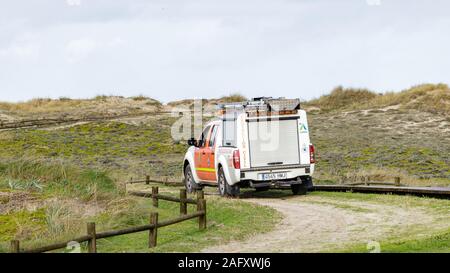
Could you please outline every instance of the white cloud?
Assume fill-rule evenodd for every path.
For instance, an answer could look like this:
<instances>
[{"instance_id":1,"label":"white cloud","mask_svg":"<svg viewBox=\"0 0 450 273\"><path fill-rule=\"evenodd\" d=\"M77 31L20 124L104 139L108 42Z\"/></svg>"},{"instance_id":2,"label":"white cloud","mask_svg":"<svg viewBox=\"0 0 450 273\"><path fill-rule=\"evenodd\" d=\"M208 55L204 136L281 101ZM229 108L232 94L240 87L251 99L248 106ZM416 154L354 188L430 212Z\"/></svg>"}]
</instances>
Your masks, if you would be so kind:
<instances>
[{"instance_id":1,"label":"white cloud","mask_svg":"<svg viewBox=\"0 0 450 273\"><path fill-rule=\"evenodd\" d=\"M15 43L5 48L0 48L0 58L6 58L15 59L21 61L25 61L36 60L39 56L40 47L38 44L30 43L21 43L17 44Z\"/></svg>"},{"instance_id":2,"label":"white cloud","mask_svg":"<svg viewBox=\"0 0 450 273\"><path fill-rule=\"evenodd\" d=\"M66 60L70 63L77 63L86 60L90 55L95 54L96 51L102 50L108 48L112 48L119 47L125 44L125 40L120 37L116 37L106 41L99 41L94 39L86 38L82 38L70 41L66 44L65 48Z\"/></svg>"},{"instance_id":3,"label":"white cloud","mask_svg":"<svg viewBox=\"0 0 450 273\"><path fill-rule=\"evenodd\" d=\"M75 63L83 60L84 59L95 50L98 46L97 42L93 40L85 38L81 38L83 39L72 40L68 42L65 49L67 54L66 57L69 63Z\"/></svg>"}]
</instances>

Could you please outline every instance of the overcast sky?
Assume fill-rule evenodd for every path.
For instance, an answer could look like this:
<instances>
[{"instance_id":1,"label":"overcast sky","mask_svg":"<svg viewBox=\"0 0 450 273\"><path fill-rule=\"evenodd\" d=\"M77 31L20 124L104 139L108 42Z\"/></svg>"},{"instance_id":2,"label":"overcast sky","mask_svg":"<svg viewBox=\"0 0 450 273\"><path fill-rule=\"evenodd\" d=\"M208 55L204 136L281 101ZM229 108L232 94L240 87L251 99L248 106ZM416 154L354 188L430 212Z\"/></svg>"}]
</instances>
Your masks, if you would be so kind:
<instances>
[{"instance_id":1,"label":"overcast sky","mask_svg":"<svg viewBox=\"0 0 450 273\"><path fill-rule=\"evenodd\" d=\"M450 82L450 1L400 0L226 0L218 1L206 0L0 0L0 101L26 100L36 97L90 97L101 94L130 96L142 94L164 101L195 97L209 98L239 92L249 97L260 96L282 96L309 99L327 93L335 86L364 87L380 92L403 89L421 83Z\"/></svg>"}]
</instances>

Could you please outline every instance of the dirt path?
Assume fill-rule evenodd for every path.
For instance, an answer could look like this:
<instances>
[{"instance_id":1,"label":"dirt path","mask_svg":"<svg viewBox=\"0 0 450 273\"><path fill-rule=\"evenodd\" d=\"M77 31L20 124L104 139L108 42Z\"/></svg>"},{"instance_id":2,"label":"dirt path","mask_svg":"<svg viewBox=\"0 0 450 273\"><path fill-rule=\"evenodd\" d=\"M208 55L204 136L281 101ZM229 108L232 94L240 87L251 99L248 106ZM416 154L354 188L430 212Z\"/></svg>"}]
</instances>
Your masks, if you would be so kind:
<instances>
[{"instance_id":1,"label":"dirt path","mask_svg":"<svg viewBox=\"0 0 450 273\"><path fill-rule=\"evenodd\" d=\"M204 249L203 252L315 252L338 248L353 243L366 243L390 236L417 231L417 234L427 229L433 222L433 227L437 229L435 216L426 211L416 207L400 208L394 204L384 204L355 201L342 201L319 196L297 196L283 199L252 198L245 201L272 207L283 214L284 218L281 222L273 231L263 234L259 234L241 242L232 242L227 244Z\"/></svg>"}]
</instances>

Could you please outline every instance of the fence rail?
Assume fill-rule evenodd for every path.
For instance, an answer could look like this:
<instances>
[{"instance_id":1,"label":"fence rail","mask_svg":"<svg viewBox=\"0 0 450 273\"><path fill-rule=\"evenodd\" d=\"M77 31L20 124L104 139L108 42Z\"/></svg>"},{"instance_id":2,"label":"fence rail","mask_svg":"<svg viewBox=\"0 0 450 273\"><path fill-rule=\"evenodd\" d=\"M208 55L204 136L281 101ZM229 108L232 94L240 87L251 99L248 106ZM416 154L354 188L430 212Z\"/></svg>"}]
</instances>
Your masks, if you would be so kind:
<instances>
[{"instance_id":1,"label":"fence rail","mask_svg":"<svg viewBox=\"0 0 450 273\"><path fill-rule=\"evenodd\" d=\"M167 177L155 179L150 177L148 174L145 179L146 180L133 180L131 177L130 181L125 182L125 184L139 184L144 183L148 185L151 183L155 183L162 184L168 186L184 186L184 183L179 181L169 181L169 179Z\"/></svg>"},{"instance_id":2,"label":"fence rail","mask_svg":"<svg viewBox=\"0 0 450 273\"><path fill-rule=\"evenodd\" d=\"M20 249L20 242L17 240L11 240L10 252L15 253L41 253L66 248L69 243L74 241L79 243L88 242L88 247L87 248L89 253L97 253L97 240L116 236L128 234L145 231L149 230L149 240L148 242L149 248L155 247L157 244L157 233L158 229L192 219L197 218L199 219L199 229L202 230L206 229L207 225L207 221L206 217L207 213L206 206L206 202L203 191L198 191L196 200L187 197L186 190L181 188L179 198L171 196L162 195L158 193L158 187L152 187L152 193L138 192L133 191L128 193L137 196L152 198L153 207L158 207L158 199L180 203L180 217L163 221L159 221L159 216L157 212L150 213L150 217L149 224L110 231L96 232L96 227L94 222L87 223L87 235L81 236L70 240L32 249ZM198 205L196 212L188 214L187 209L188 204Z\"/></svg>"}]
</instances>

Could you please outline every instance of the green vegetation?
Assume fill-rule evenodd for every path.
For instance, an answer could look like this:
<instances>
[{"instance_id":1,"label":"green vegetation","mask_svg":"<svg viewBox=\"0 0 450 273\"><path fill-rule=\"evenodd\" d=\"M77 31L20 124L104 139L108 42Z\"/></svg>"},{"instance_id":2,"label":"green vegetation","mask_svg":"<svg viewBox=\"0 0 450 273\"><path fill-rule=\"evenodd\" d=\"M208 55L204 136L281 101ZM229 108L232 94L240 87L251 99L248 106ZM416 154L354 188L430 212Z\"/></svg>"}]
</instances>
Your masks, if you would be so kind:
<instances>
[{"instance_id":1,"label":"green vegetation","mask_svg":"<svg viewBox=\"0 0 450 273\"><path fill-rule=\"evenodd\" d=\"M49 162L42 160L20 159L21 160L4 161L0 163L0 220L0 241L7 241L13 238L29 241L44 239L48 240L52 238L63 238L76 232L83 228L80 220L97 211L104 211L111 213L117 210L117 204L109 203L122 198L123 192L118 189L118 185L104 172L96 170L80 169L73 166L69 166L58 161Z\"/></svg>"},{"instance_id":2,"label":"green vegetation","mask_svg":"<svg viewBox=\"0 0 450 273\"><path fill-rule=\"evenodd\" d=\"M12 158L18 155L25 155L29 157L35 157L53 159L58 158L82 167L113 168L117 171L121 169L131 171L148 169L147 174L157 171L161 171L160 175L170 175L179 174L179 162L184 154L186 148L186 144L175 143L170 136L170 126L174 120L173 118L160 118L147 125L139 126L116 122L109 122L91 123L55 130L28 129L0 133L0 147L3 158ZM159 169L149 168L148 161L156 158L170 160L164 168Z\"/></svg>"},{"instance_id":3,"label":"green vegetation","mask_svg":"<svg viewBox=\"0 0 450 273\"><path fill-rule=\"evenodd\" d=\"M378 194L356 193L342 192L313 192L309 195L315 196L319 196L327 198L327 200L338 201L350 201L370 203L390 204L394 204L399 207L409 208L412 207L418 207L423 208L431 212L435 212L443 215L443 217L450 217L450 200L442 199L429 198L425 198L413 196L402 196L398 195Z\"/></svg>"},{"instance_id":4,"label":"green vegetation","mask_svg":"<svg viewBox=\"0 0 450 273\"><path fill-rule=\"evenodd\" d=\"M34 212L24 211L20 211L12 213L6 214L0 214L0 242L5 242L13 239L16 235L29 237L33 237L45 230L45 209L40 209ZM1 247L0 250L1 253Z\"/></svg>"},{"instance_id":5,"label":"green vegetation","mask_svg":"<svg viewBox=\"0 0 450 273\"><path fill-rule=\"evenodd\" d=\"M309 122L311 133L311 138L316 148L318 160L316 167L316 181L337 182L343 179L347 182L356 181L366 178L376 181L393 181L395 176L401 177L402 182L406 184L425 185L450 185L450 143L443 140L450 137L445 117L430 113L411 110L394 110L374 112L358 110L344 114L322 113L309 115Z\"/></svg>"},{"instance_id":6,"label":"green vegetation","mask_svg":"<svg viewBox=\"0 0 450 273\"><path fill-rule=\"evenodd\" d=\"M424 238L413 239L407 238L388 240L382 240L380 243L380 251L383 253L450 253L450 230L447 231L442 233L429 236L425 236ZM364 244L360 244L351 246L343 250L340 250L340 252L354 253L361 253L368 252L367 246Z\"/></svg>"}]
</instances>

